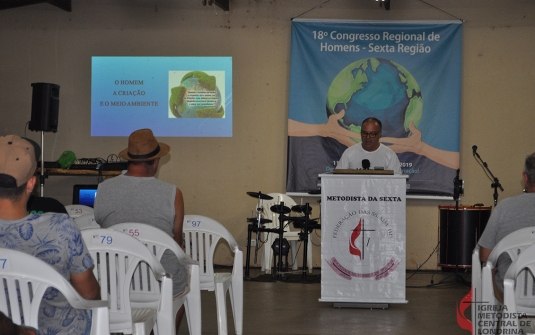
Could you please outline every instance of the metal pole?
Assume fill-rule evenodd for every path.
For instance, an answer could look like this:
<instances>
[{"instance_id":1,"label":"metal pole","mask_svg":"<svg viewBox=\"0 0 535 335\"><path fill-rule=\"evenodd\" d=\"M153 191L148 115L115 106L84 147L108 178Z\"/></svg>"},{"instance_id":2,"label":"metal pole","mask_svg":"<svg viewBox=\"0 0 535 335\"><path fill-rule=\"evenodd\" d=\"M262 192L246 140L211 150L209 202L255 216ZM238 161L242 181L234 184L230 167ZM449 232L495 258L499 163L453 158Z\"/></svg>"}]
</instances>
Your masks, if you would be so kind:
<instances>
[{"instance_id":1,"label":"metal pole","mask_svg":"<svg viewBox=\"0 0 535 335\"><path fill-rule=\"evenodd\" d=\"M43 197L44 195L44 131L41 131L41 161L40 180L40 196Z\"/></svg>"}]
</instances>

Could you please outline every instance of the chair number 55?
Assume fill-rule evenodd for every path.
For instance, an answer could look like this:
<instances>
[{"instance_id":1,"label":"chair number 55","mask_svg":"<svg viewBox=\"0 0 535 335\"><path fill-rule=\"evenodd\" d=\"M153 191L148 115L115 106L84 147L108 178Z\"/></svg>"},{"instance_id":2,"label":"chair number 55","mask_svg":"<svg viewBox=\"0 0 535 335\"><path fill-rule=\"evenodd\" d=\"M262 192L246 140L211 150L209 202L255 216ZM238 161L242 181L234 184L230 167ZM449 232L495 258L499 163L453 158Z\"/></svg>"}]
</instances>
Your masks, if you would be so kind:
<instances>
[{"instance_id":1,"label":"chair number 55","mask_svg":"<svg viewBox=\"0 0 535 335\"><path fill-rule=\"evenodd\" d=\"M140 236L140 232L139 229L129 229L128 232L129 235L133 237L138 237Z\"/></svg>"}]
</instances>

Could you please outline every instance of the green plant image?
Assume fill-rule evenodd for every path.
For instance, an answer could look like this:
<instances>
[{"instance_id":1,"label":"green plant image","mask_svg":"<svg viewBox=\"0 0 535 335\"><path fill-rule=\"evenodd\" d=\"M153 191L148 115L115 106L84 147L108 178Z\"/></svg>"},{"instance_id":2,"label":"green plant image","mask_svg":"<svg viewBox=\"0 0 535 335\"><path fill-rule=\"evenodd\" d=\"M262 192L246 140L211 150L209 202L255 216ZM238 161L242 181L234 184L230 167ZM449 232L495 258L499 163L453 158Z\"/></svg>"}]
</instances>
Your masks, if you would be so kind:
<instances>
[{"instance_id":1,"label":"green plant image","mask_svg":"<svg viewBox=\"0 0 535 335\"><path fill-rule=\"evenodd\" d=\"M202 71L192 71L185 74L181 80L180 86L172 87L169 102L169 107L173 115L178 118L223 118L225 115L225 110L222 104L221 94L216 83L216 77L208 74Z\"/></svg>"}]
</instances>

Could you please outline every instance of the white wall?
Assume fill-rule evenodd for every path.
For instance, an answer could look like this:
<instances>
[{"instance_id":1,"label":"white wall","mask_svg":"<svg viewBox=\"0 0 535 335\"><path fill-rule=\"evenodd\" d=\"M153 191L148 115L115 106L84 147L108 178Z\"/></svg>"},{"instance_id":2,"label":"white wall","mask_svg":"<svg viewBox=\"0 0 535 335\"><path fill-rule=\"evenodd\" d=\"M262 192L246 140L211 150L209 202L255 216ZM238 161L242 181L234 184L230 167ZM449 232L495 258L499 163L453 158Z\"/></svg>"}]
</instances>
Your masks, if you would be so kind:
<instances>
[{"instance_id":1,"label":"white wall","mask_svg":"<svg viewBox=\"0 0 535 335\"><path fill-rule=\"evenodd\" d=\"M504 187L500 199L521 193L521 171L524 157L535 150L534 78L535 40L535 5L532 1L476 0L426 1L431 5L415 0L393 1L391 11L386 11L373 0L274 0L232 0L230 12L222 12L218 7L202 6L201 0L73 0L73 11L69 13L47 4L36 5L0 11L0 134L24 134L40 142L40 133L25 131L31 108L31 82L49 82L61 85L59 127L57 133L45 133L45 161L57 160L64 150L73 150L78 157L105 157L126 148L127 138L90 138L91 55L187 56L233 56L234 134L232 138L161 138L173 148L169 160L160 168L159 177L180 187L185 195L186 213L196 213L214 217L226 225L243 247L247 236L246 221L257 201L246 195L246 191L285 192L289 57L291 17L310 18L371 20L464 20L461 137L461 176L465 181L466 191L461 203L493 205L491 182L472 156L471 145L478 145L480 153ZM407 268L414 268L428 257L438 243L438 205L453 205L451 201L409 200L407 212ZM73 183L94 183L95 178L51 177L46 181L45 195L55 197L66 204L71 202L71 191ZM315 265L319 266L319 236L313 236ZM435 254L424 268L436 268L437 258ZM320 213L314 198L304 199L314 205L313 215ZM218 263L230 264L225 256Z\"/></svg>"}]
</instances>

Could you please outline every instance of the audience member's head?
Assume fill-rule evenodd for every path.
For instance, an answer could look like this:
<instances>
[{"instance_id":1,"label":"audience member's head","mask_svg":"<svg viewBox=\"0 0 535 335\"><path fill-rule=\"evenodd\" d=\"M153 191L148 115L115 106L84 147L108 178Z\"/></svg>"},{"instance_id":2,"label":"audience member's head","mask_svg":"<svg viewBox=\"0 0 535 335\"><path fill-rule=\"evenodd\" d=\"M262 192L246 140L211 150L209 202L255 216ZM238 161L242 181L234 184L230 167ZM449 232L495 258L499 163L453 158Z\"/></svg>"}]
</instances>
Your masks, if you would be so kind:
<instances>
[{"instance_id":1,"label":"audience member's head","mask_svg":"<svg viewBox=\"0 0 535 335\"><path fill-rule=\"evenodd\" d=\"M150 129L139 129L130 134L128 143L128 147L119 153L119 157L128 161L129 163L128 167L129 175L146 176L155 176L159 163L159 159L169 153L170 148L167 144L157 141Z\"/></svg>"},{"instance_id":2,"label":"audience member's head","mask_svg":"<svg viewBox=\"0 0 535 335\"><path fill-rule=\"evenodd\" d=\"M119 157L131 162L140 162L153 160L164 156L168 154L171 148L166 144L157 141L150 129L141 129L135 131L130 134L128 142L128 147L119 153Z\"/></svg>"},{"instance_id":3,"label":"audience member's head","mask_svg":"<svg viewBox=\"0 0 535 335\"><path fill-rule=\"evenodd\" d=\"M13 200L11 201L18 202L24 193L27 183L34 175L36 170L39 147L35 142L15 135L0 136L0 198Z\"/></svg>"},{"instance_id":4,"label":"audience member's head","mask_svg":"<svg viewBox=\"0 0 535 335\"><path fill-rule=\"evenodd\" d=\"M529 192L528 188L535 188L535 153L532 153L526 157L525 162L524 170L525 180L527 185L525 185L527 191Z\"/></svg>"}]
</instances>

